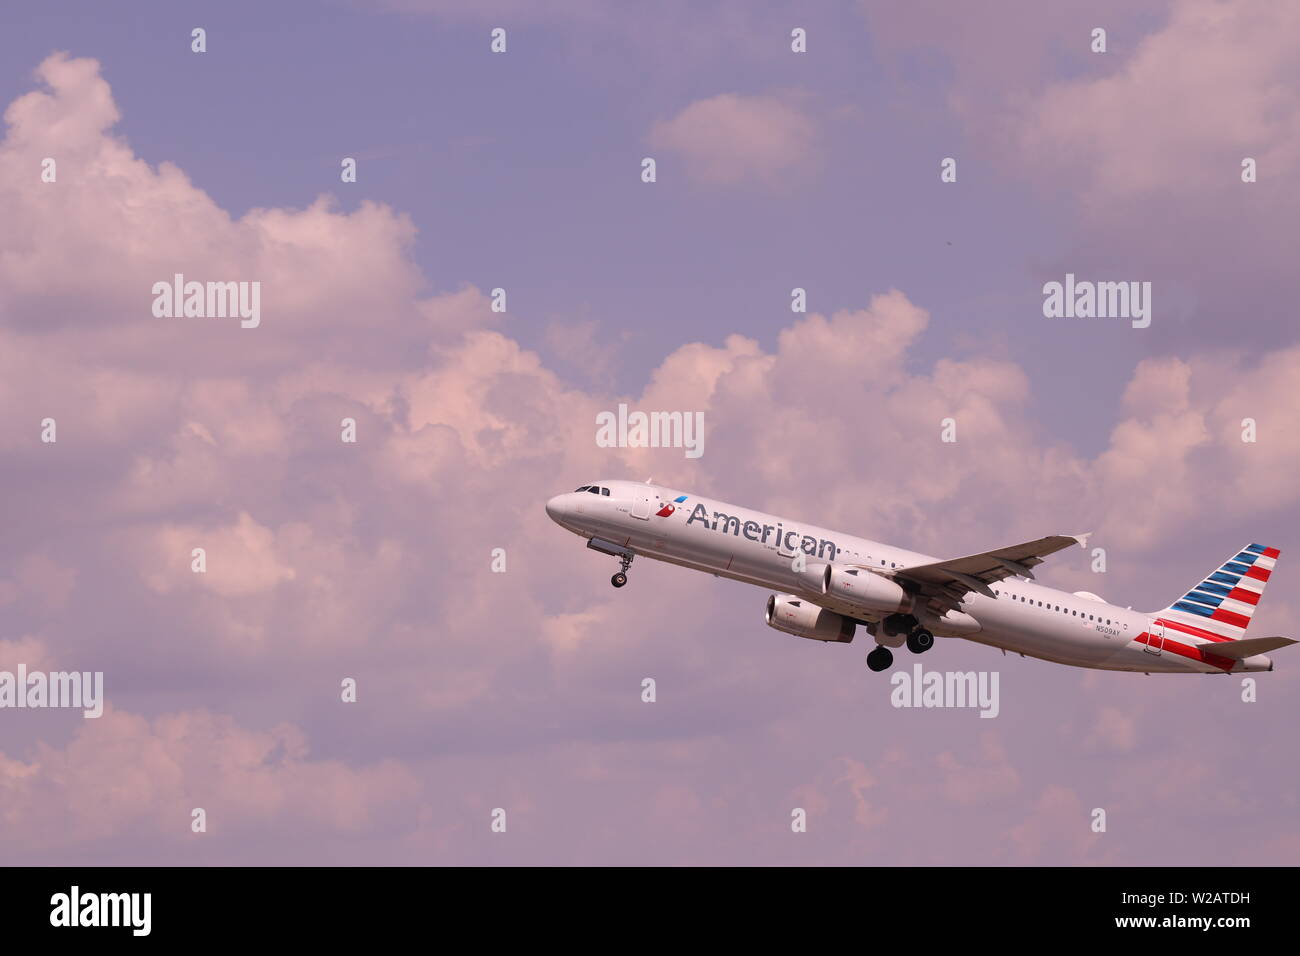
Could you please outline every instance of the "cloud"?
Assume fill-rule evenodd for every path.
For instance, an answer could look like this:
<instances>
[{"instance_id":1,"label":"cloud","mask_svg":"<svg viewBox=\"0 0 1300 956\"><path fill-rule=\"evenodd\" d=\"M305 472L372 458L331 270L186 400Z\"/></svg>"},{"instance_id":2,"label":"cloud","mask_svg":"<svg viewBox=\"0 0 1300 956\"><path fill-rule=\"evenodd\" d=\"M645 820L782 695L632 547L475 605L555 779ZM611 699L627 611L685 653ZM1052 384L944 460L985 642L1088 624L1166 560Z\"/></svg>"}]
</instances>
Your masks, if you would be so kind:
<instances>
[{"instance_id":1,"label":"cloud","mask_svg":"<svg viewBox=\"0 0 1300 956\"><path fill-rule=\"evenodd\" d=\"M1062 252L1045 254L1033 267L1037 282L1071 273L1153 281L1159 349L1183 347L1183 333L1239 349L1241 323L1250 323L1254 341L1289 345L1294 325L1291 304L1299 294L1290 250L1293 225L1300 213L1300 195L1292 186L1300 172L1300 71L1290 41L1300 29L1300 7L1236 0L1174 0L1156 5L1076 3L1045 5L1019 0L990 11L938 3L862 3L877 46L892 63L924 51L946 64L945 102L966 133L966 152L990 163L1019 188L1031 187L1046 209L1060 209ZM1100 25L1107 29L1108 52L1089 52L1091 30ZM1258 163L1258 182L1243 183L1241 165L1248 156Z\"/></svg>"},{"instance_id":2,"label":"cloud","mask_svg":"<svg viewBox=\"0 0 1300 956\"><path fill-rule=\"evenodd\" d=\"M56 53L41 63L36 75L48 89L20 96L5 113L9 128L0 150L0 197L9 227L0 239L0 306L11 316L6 351L29 363L28 376L47 378L63 357L99 354L111 365L133 366L144 355L168 355L173 362L227 368L236 378L251 368L298 366L308 342L313 357L344 359L352 366L408 364L444 332L454 339L465 328L491 320L485 301L470 289L432 300L421 296L424 280L406 254L416 232L409 220L380 204L364 200L353 214L341 214L332 196L321 196L305 209L253 209L236 221L169 162L152 168L111 131L118 114L97 62ZM152 313L154 283L172 281L177 273L192 281L260 282L262 323L256 330L241 328L238 319L157 318ZM56 160L57 181L41 182L42 159ZM48 348L32 349L34 335Z\"/></svg>"},{"instance_id":3,"label":"cloud","mask_svg":"<svg viewBox=\"0 0 1300 956\"><path fill-rule=\"evenodd\" d=\"M1007 800L1019 790L1021 781L1019 772L1010 762L1007 752L996 735L985 732L980 739L980 761L970 765L963 764L957 755L946 751L938 755L937 762L945 774L945 793L949 800L960 805L983 803L994 799Z\"/></svg>"},{"instance_id":4,"label":"cloud","mask_svg":"<svg viewBox=\"0 0 1300 956\"><path fill-rule=\"evenodd\" d=\"M1126 752L1134 749L1137 738L1137 725L1132 716L1115 707L1103 707L1098 715L1097 720L1087 739L1087 745L1093 749Z\"/></svg>"},{"instance_id":5,"label":"cloud","mask_svg":"<svg viewBox=\"0 0 1300 956\"><path fill-rule=\"evenodd\" d=\"M349 768L337 761L309 759L303 732L286 724L264 732L239 728L231 717L200 710L180 712L151 720L110 708L99 718L82 722L64 749L39 744L29 760L0 752L0 818L9 852L47 851L89 845L128 834L181 847L186 841L221 840L241 831L258 834L317 831L359 833L387 826L394 808L409 804L418 789L411 774L392 760L362 769ZM207 834L195 834L190 828L195 807L207 812Z\"/></svg>"},{"instance_id":6,"label":"cloud","mask_svg":"<svg viewBox=\"0 0 1300 956\"><path fill-rule=\"evenodd\" d=\"M247 512L242 512L231 527L212 529L170 526L158 530L152 537L149 560L157 570L145 575L147 586L162 593L186 586L202 587L224 597L246 596L275 588L281 582L295 579L295 570L283 562L277 553L275 533L259 524ZM192 552L200 547L203 552L203 570L195 570Z\"/></svg>"},{"instance_id":7,"label":"cloud","mask_svg":"<svg viewBox=\"0 0 1300 956\"><path fill-rule=\"evenodd\" d=\"M231 862L315 859L346 850L367 861L483 862L489 852L526 862L810 860L985 861L1011 836L1024 857L1051 862L1080 858L1077 762L1095 717L1136 693L1130 675L1103 675L1088 685L1075 672L1017 659L1004 675L1003 711L1025 716L990 739L952 715L905 714L888 707L888 685L862 673L860 646L813 647L762 626L764 592L638 559L626 589L609 588L610 562L551 524L541 508L549 495L601 477L642 476L947 556L1090 525L1110 551L1112 598L1127 604L1155 576L1203 572L1165 567L1170 547L1189 550L1295 509L1299 354L1159 357L1137 368L1106 450L1082 456L1055 435L1020 365L994 355L946 356L920 300L890 289L833 312L803 316L764 341L720 314L721 345L689 340L663 355L642 389L575 385L492 321L476 288L432 289L410 258L411 222L377 203L343 215L323 200L305 210L261 209L235 220L172 166L151 167L113 134L117 110L94 62L55 56L41 67L42 90L22 98L0 152L0 217L15 227L0 233L0 391L9 549L0 596L22 639L5 651L104 671L110 711L71 730L54 715L32 713L0 763L0 846L12 857L143 861L185 858L192 806L210 810L209 845ZM178 266L191 275L264 279L264 323L256 331L152 318L147 289ZM640 408L703 411L708 442L698 462L673 449L597 449L593 417L622 400ZM805 167L780 143L761 164L704 156L706 173L753 186ZM1239 770L1226 746L1176 756L1193 780L1222 780ZM1167 723L1222 721L1200 692L1165 702ZM59 182L40 184L38 126L58 125ZM1067 552L1042 571L1046 580L1092 582L1083 553ZM991 661L989 649L955 641L933 652L961 668ZM792 793L819 817L804 844L788 843ZM485 850L487 812L508 803L512 842ZM1233 853L1234 826L1214 828L1208 854ZM1145 737L1107 752L1118 762L1141 761ZM57 416L60 441L42 444L36 423ZM1286 791L1289 777L1256 782L1262 800ZM342 676L358 679L358 704L337 700ZM1239 441L1244 415L1258 417L1260 442ZM191 549L207 548L207 575L190 571ZM340 442L341 418L358 420L357 443ZM645 676L657 679L658 702L640 701ZM956 419L958 442L940 441L943 419ZM507 573L490 570L496 547L507 551ZM1084 697L1084 714L1061 715L1062 703ZM740 115L768 115L741 96ZM1099 741L1126 744L1114 726Z\"/></svg>"},{"instance_id":8,"label":"cloud","mask_svg":"<svg viewBox=\"0 0 1300 956\"><path fill-rule=\"evenodd\" d=\"M54 670L54 659L47 642L40 637L33 635L25 635L19 638L0 641L0 671L16 672L19 665L24 665L29 672Z\"/></svg>"},{"instance_id":9,"label":"cloud","mask_svg":"<svg viewBox=\"0 0 1300 956\"><path fill-rule=\"evenodd\" d=\"M18 564L13 582L0 582L0 596L9 592L15 599L20 596L28 598L38 607L46 611L56 611L66 607L74 587L77 573L74 567L63 565L45 554L37 552L26 555ZM0 604L9 603L0 598Z\"/></svg>"},{"instance_id":10,"label":"cloud","mask_svg":"<svg viewBox=\"0 0 1300 956\"><path fill-rule=\"evenodd\" d=\"M1300 10L1289 4L1225 3L1214 0L1184 0L1171 6L1169 22L1136 44L1112 73L1051 84L1026 110L1017 144L1028 163L1052 168L1052 175L1083 183L1081 201L1102 218L1108 205L1145 201L1185 202L1190 194L1222 202L1241 195L1240 160L1247 155L1257 158L1267 178L1291 178L1300 168L1300 77L1290 41L1300 29Z\"/></svg>"},{"instance_id":11,"label":"cloud","mask_svg":"<svg viewBox=\"0 0 1300 956\"><path fill-rule=\"evenodd\" d=\"M1108 846L1103 841L1116 839L1108 834L1091 832L1092 808L1085 808L1077 793L1069 788L1054 784L1043 788L1025 821L1012 828L1009 834L1015 861L1022 864L1040 863L1046 859L1075 865L1096 860L1102 848Z\"/></svg>"},{"instance_id":12,"label":"cloud","mask_svg":"<svg viewBox=\"0 0 1300 956\"><path fill-rule=\"evenodd\" d=\"M690 177L698 183L716 186L760 185L779 186L804 175L815 166L818 126L804 105L785 96L723 94L692 102L672 118L655 124L648 137L651 148L679 155Z\"/></svg>"}]
</instances>

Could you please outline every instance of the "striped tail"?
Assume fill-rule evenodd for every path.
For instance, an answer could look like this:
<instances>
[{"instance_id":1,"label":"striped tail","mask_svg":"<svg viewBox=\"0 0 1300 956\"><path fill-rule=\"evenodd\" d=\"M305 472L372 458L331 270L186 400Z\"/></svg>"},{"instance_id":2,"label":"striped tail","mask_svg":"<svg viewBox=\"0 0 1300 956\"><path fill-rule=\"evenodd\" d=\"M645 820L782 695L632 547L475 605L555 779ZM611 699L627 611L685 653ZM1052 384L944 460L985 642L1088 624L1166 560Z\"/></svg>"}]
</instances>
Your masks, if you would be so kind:
<instances>
[{"instance_id":1,"label":"striped tail","mask_svg":"<svg viewBox=\"0 0 1300 956\"><path fill-rule=\"evenodd\" d=\"M1280 553L1278 549L1251 543L1225 562L1174 604L1157 613L1172 628L1216 641L1242 639Z\"/></svg>"}]
</instances>

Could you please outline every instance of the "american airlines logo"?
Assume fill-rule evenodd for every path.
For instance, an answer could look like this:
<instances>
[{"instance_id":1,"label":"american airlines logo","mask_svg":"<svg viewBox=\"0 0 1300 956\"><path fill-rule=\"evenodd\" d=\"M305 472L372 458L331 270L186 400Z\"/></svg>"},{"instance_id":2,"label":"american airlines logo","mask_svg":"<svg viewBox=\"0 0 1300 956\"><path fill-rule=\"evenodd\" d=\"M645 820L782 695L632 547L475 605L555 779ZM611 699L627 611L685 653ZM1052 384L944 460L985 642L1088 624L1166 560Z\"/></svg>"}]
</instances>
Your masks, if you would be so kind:
<instances>
[{"instance_id":1,"label":"american airlines logo","mask_svg":"<svg viewBox=\"0 0 1300 956\"><path fill-rule=\"evenodd\" d=\"M669 517L676 511L676 505L684 503L688 496L682 495L676 498L671 502L664 505L655 515L659 517Z\"/></svg>"},{"instance_id":2,"label":"american airlines logo","mask_svg":"<svg viewBox=\"0 0 1300 956\"><path fill-rule=\"evenodd\" d=\"M834 561L839 549L835 543L826 539L819 540L811 536L801 535L797 530L785 529L782 524L768 525L749 520L743 521L738 517L721 512L709 513L703 504L697 504L686 522L688 526L696 522L702 523L708 530L740 536L750 540L772 545L790 552L800 550L807 555ZM676 502L683 502L686 496L681 496Z\"/></svg>"}]
</instances>

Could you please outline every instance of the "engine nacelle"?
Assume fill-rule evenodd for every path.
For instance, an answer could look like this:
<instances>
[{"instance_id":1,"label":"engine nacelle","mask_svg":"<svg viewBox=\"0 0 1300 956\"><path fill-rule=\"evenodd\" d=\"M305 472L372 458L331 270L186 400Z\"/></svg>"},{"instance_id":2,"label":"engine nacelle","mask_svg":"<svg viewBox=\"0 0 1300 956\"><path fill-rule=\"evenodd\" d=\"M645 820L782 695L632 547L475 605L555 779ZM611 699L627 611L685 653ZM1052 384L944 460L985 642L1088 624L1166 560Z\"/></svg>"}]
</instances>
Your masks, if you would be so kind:
<instances>
[{"instance_id":1,"label":"engine nacelle","mask_svg":"<svg viewBox=\"0 0 1300 956\"><path fill-rule=\"evenodd\" d=\"M804 638L832 642L848 643L852 641L856 630L856 622L790 594L773 594L768 599L765 618L767 624L777 630Z\"/></svg>"},{"instance_id":2,"label":"engine nacelle","mask_svg":"<svg viewBox=\"0 0 1300 956\"><path fill-rule=\"evenodd\" d=\"M866 569L831 565L826 568L823 574L822 592L839 600L868 610L886 613L910 612L913 604L911 595L893 580Z\"/></svg>"},{"instance_id":3,"label":"engine nacelle","mask_svg":"<svg viewBox=\"0 0 1300 956\"><path fill-rule=\"evenodd\" d=\"M806 561L802 570L796 571L795 575L799 585L817 593L825 593L825 578L830 566L824 562Z\"/></svg>"}]
</instances>

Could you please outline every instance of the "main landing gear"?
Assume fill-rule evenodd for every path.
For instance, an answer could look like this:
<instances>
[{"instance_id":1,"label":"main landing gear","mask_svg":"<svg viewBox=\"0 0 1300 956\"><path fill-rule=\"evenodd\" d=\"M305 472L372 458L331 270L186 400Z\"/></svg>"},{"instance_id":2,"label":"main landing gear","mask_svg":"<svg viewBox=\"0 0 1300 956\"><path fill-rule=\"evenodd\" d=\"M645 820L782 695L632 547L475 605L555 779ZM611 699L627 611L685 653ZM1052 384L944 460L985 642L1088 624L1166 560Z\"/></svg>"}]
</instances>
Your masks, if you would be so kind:
<instances>
[{"instance_id":1,"label":"main landing gear","mask_svg":"<svg viewBox=\"0 0 1300 956\"><path fill-rule=\"evenodd\" d=\"M934 645L934 634L922 626L914 615L895 614L884 618L878 626L886 637L896 637L901 634L906 634L905 644L911 653L920 654L929 650ZM867 655L867 666L874 672L886 670L893 665L893 652L881 643Z\"/></svg>"},{"instance_id":2,"label":"main landing gear","mask_svg":"<svg viewBox=\"0 0 1300 956\"><path fill-rule=\"evenodd\" d=\"M909 650L916 654L921 654L928 650L933 646L934 640L933 634L927 629L918 627L909 634L906 640L906 645Z\"/></svg>"},{"instance_id":3,"label":"main landing gear","mask_svg":"<svg viewBox=\"0 0 1300 956\"><path fill-rule=\"evenodd\" d=\"M632 563L633 555L629 554L620 555L620 560L621 570L612 576L611 582L614 587L620 588L626 585L628 579L626 573Z\"/></svg>"}]
</instances>

